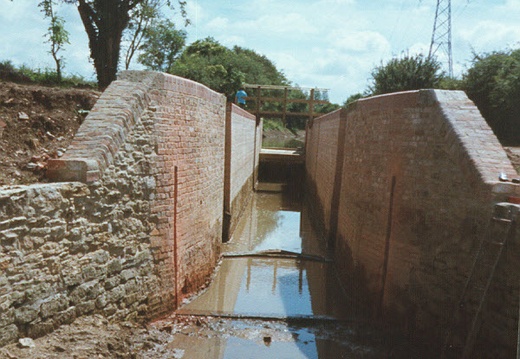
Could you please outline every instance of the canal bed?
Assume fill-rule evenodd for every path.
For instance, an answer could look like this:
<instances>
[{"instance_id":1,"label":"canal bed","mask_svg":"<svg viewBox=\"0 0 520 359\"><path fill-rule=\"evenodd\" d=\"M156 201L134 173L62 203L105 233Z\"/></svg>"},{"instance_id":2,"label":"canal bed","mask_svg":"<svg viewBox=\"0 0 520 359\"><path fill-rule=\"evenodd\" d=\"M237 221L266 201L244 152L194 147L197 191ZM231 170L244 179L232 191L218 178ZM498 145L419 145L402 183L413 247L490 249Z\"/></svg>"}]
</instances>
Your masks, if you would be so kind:
<instances>
[{"instance_id":1,"label":"canal bed","mask_svg":"<svg viewBox=\"0 0 520 359\"><path fill-rule=\"evenodd\" d=\"M323 237L313 229L310 219L310 213L298 194L294 192L279 191L275 192L257 192L245 211L229 243L224 244L223 258L212 282L206 290L180 308L176 315L200 318L197 325L187 327L173 338L169 348L180 350L183 358L371 358L392 357L404 347L401 341L384 334L367 318L366 311L341 286L336 277L332 260ZM276 185L263 188L284 188Z\"/></svg>"}]
</instances>

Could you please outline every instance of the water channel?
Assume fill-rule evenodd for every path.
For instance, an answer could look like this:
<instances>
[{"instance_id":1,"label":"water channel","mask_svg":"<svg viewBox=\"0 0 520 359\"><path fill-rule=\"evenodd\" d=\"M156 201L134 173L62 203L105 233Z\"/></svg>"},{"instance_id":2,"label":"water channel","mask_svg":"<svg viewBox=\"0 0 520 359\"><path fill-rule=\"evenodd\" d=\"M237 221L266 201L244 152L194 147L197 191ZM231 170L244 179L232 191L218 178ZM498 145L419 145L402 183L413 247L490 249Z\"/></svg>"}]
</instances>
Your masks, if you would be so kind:
<instances>
[{"instance_id":1,"label":"water channel","mask_svg":"<svg viewBox=\"0 0 520 359\"><path fill-rule=\"evenodd\" d=\"M187 330L183 335L174 337L170 346L182 351L182 358L328 358L391 358L399 344L370 323L362 306L344 291L336 277L331 256L322 237L311 226L310 213L298 193L283 191L283 185L267 185L263 188L274 188L275 192L257 192L242 216L231 240L225 244L223 258L212 282L206 290L193 300L181 307L177 314L214 318L199 327Z\"/></svg>"}]
</instances>

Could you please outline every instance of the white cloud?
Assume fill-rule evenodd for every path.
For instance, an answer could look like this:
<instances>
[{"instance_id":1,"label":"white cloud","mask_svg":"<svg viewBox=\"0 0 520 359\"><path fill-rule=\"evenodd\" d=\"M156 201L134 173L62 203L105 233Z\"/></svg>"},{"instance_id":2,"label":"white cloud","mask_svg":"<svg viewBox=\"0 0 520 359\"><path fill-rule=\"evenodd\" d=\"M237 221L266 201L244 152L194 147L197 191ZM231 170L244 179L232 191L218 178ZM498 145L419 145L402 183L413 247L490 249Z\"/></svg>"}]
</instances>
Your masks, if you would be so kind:
<instances>
[{"instance_id":1,"label":"white cloud","mask_svg":"<svg viewBox=\"0 0 520 359\"><path fill-rule=\"evenodd\" d=\"M430 44L428 44L419 42L411 45L406 51L408 54L413 55L428 55L429 53Z\"/></svg>"},{"instance_id":2,"label":"white cloud","mask_svg":"<svg viewBox=\"0 0 520 359\"><path fill-rule=\"evenodd\" d=\"M324 5L351 5L356 3L356 1L354 0L323 0L319 2Z\"/></svg>"},{"instance_id":3,"label":"white cloud","mask_svg":"<svg viewBox=\"0 0 520 359\"><path fill-rule=\"evenodd\" d=\"M505 4L503 5L503 9L507 11L508 12L513 11L518 12L516 11L520 11L520 0L506 0Z\"/></svg>"},{"instance_id":4,"label":"white cloud","mask_svg":"<svg viewBox=\"0 0 520 359\"><path fill-rule=\"evenodd\" d=\"M262 16L254 20L245 22L238 22L237 25L242 30L246 28L257 32L263 35L274 34L282 35L286 38L300 37L303 35L315 34L319 31L306 17L301 14L295 13L284 13L266 16Z\"/></svg>"},{"instance_id":5,"label":"white cloud","mask_svg":"<svg viewBox=\"0 0 520 359\"><path fill-rule=\"evenodd\" d=\"M503 44L512 45L520 39L520 26L517 24L510 24L496 21L487 20L476 23L473 27L464 29L459 32L461 39L469 43L476 48L493 48L498 50L500 48L495 48L499 43L503 50Z\"/></svg>"},{"instance_id":6,"label":"white cloud","mask_svg":"<svg viewBox=\"0 0 520 359\"><path fill-rule=\"evenodd\" d=\"M216 17L208 22L206 26L207 26L208 29L211 29L219 31L227 31L230 22L229 19L222 17Z\"/></svg>"},{"instance_id":7,"label":"white cloud","mask_svg":"<svg viewBox=\"0 0 520 359\"><path fill-rule=\"evenodd\" d=\"M348 51L361 53L370 52L382 53L386 52L390 49L390 45L387 39L383 35L378 32L367 30L353 31L341 29L332 32L328 37L329 43L335 48Z\"/></svg>"},{"instance_id":8,"label":"white cloud","mask_svg":"<svg viewBox=\"0 0 520 359\"><path fill-rule=\"evenodd\" d=\"M229 48L231 48L235 46L235 45L238 46L247 47L247 42L245 38L240 36L232 35L228 35L230 36L223 36L219 39L221 44Z\"/></svg>"}]
</instances>

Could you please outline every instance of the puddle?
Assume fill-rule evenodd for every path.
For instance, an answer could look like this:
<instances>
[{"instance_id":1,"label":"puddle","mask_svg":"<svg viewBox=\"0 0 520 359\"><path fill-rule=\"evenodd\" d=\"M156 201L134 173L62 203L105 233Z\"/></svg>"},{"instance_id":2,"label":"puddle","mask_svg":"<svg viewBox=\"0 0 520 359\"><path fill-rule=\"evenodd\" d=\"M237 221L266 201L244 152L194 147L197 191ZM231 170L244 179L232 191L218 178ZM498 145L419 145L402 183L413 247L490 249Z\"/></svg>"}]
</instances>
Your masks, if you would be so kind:
<instances>
[{"instance_id":1,"label":"puddle","mask_svg":"<svg viewBox=\"0 0 520 359\"><path fill-rule=\"evenodd\" d=\"M324 261L327 255L324 241L314 231L310 223L307 212L297 196L289 196L283 193L256 193L250 205L246 210L229 243L225 244L224 251L236 255L242 253L248 254L243 257L224 257L213 282L206 291L190 303L182 307L178 312L184 314L204 313L218 315L278 318L293 317L319 317L340 319L351 318L355 313L354 307L344 295L335 275L331 262ZM302 254L304 258L274 258L270 254L276 250L295 255Z\"/></svg>"}]
</instances>

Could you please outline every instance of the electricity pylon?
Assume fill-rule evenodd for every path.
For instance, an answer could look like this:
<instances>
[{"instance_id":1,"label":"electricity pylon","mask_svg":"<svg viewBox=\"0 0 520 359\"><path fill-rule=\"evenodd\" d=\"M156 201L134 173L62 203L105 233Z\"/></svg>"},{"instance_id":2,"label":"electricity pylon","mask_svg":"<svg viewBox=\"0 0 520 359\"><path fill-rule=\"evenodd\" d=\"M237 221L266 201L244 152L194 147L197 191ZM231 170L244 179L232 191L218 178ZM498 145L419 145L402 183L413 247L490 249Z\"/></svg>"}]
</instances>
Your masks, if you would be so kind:
<instances>
[{"instance_id":1,"label":"electricity pylon","mask_svg":"<svg viewBox=\"0 0 520 359\"><path fill-rule=\"evenodd\" d=\"M448 64L448 76L453 77L452 43L451 40L451 0L437 0L437 4L433 29L431 42L429 52L429 57L433 57L440 48L446 56Z\"/></svg>"}]
</instances>

